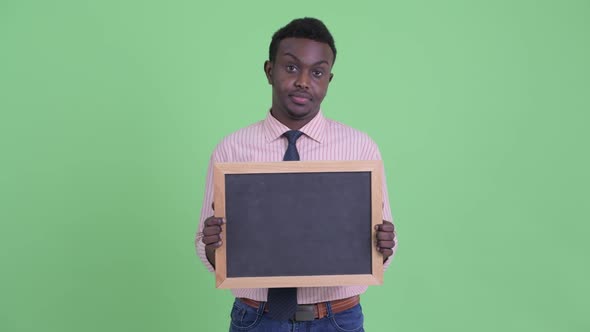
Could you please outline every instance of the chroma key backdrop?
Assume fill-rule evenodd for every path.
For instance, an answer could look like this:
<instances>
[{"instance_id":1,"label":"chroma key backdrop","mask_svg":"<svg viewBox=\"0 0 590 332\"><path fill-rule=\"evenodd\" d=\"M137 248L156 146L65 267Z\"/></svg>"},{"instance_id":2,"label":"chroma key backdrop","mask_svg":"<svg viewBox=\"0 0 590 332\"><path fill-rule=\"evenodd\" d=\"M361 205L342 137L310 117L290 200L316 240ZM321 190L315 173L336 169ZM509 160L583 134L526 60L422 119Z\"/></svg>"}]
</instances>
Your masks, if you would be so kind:
<instances>
[{"instance_id":1,"label":"chroma key backdrop","mask_svg":"<svg viewBox=\"0 0 590 332\"><path fill-rule=\"evenodd\" d=\"M271 90L262 71L272 33L296 17L312 16L324 21L335 37L338 55L333 71L335 75L322 108L326 116L366 132L378 143L383 157L399 248L381 286L373 286L361 297L367 332L495 332L499 331L590 332L590 244L590 171L590 2L583 0L314 1L62 0L0 0L0 332L163 332L228 331L232 297L230 291L215 289L214 278L196 256L194 245L210 153L225 135L264 118L271 105Z\"/></svg>"}]
</instances>

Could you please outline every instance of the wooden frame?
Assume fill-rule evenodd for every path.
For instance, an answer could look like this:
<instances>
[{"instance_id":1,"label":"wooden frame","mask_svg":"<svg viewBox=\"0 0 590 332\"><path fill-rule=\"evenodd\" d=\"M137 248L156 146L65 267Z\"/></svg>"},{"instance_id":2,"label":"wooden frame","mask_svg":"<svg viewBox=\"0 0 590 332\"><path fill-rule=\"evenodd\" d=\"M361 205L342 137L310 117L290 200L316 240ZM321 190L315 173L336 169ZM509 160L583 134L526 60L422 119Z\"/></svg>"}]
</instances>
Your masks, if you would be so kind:
<instances>
[{"instance_id":1,"label":"wooden frame","mask_svg":"<svg viewBox=\"0 0 590 332\"><path fill-rule=\"evenodd\" d=\"M312 287L358 285L377 285L383 283L383 264L382 255L377 251L375 225L382 223L382 161L287 161L285 162L248 163L218 163L214 165L214 191L215 217L226 218L225 177L228 174L285 173L312 173L335 172L371 172L371 239L372 244L371 255L371 274L338 275L288 276L271 277L267 276L253 277L227 277L225 224L222 228L222 246L216 250L216 288L262 288L285 287Z\"/></svg>"}]
</instances>

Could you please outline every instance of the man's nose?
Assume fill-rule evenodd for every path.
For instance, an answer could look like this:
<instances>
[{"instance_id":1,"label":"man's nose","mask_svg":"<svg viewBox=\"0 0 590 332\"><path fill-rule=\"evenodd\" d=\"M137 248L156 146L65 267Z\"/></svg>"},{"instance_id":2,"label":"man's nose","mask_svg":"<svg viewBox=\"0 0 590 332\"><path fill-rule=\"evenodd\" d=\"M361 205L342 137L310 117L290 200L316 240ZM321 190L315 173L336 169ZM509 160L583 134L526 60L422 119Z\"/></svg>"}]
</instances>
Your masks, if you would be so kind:
<instances>
[{"instance_id":1,"label":"man's nose","mask_svg":"<svg viewBox=\"0 0 590 332\"><path fill-rule=\"evenodd\" d=\"M309 89L309 76L307 73L303 72L301 72L297 77L297 78L295 81L295 86L302 89Z\"/></svg>"}]
</instances>

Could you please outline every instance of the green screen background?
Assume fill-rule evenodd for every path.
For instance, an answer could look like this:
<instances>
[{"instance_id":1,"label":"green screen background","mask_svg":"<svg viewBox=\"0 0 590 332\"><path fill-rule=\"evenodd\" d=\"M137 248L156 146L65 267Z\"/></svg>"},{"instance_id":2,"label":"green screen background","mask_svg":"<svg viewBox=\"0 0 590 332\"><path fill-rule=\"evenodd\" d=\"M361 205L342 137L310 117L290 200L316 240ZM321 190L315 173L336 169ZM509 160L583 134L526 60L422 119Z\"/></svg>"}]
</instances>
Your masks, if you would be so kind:
<instances>
[{"instance_id":1,"label":"green screen background","mask_svg":"<svg viewBox=\"0 0 590 332\"><path fill-rule=\"evenodd\" d=\"M196 1L34 1L0 0L0 331L143 331L227 331L232 298L228 290L215 290L214 280L196 256L193 246L210 152L223 136L263 118L270 105L271 92L262 71L272 33L293 18L310 15L323 19L334 34L339 52L330 91L323 105L325 115L369 133L381 147L400 247L381 287L371 287L362 299L367 331L590 331L589 199L590 23L590 1L368 1L356 2Z\"/></svg>"}]
</instances>

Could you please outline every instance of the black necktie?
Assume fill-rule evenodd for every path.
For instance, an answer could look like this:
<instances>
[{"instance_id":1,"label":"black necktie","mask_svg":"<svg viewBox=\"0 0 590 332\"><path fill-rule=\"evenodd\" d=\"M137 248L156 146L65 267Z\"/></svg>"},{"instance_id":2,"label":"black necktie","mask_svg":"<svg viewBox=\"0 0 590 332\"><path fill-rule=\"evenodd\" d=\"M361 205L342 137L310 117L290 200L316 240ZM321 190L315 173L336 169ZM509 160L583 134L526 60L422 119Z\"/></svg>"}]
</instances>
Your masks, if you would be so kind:
<instances>
[{"instance_id":1,"label":"black necktie","mask_svg":"<svg viewBox=\"0 0 590 332\"><path fill-rule=\"evenodd\" d=\"M268 298L267 300L269 308L269 316L275 320L287 320L293 317L296 311L297 303L297 288L270 288L268 292ZM300 160L296 145L296 141L303 133L296 130L289 130L282 135L288 139L288 146L283 159L285 161L296 161Z\"/></svg>"}]
</instances>

